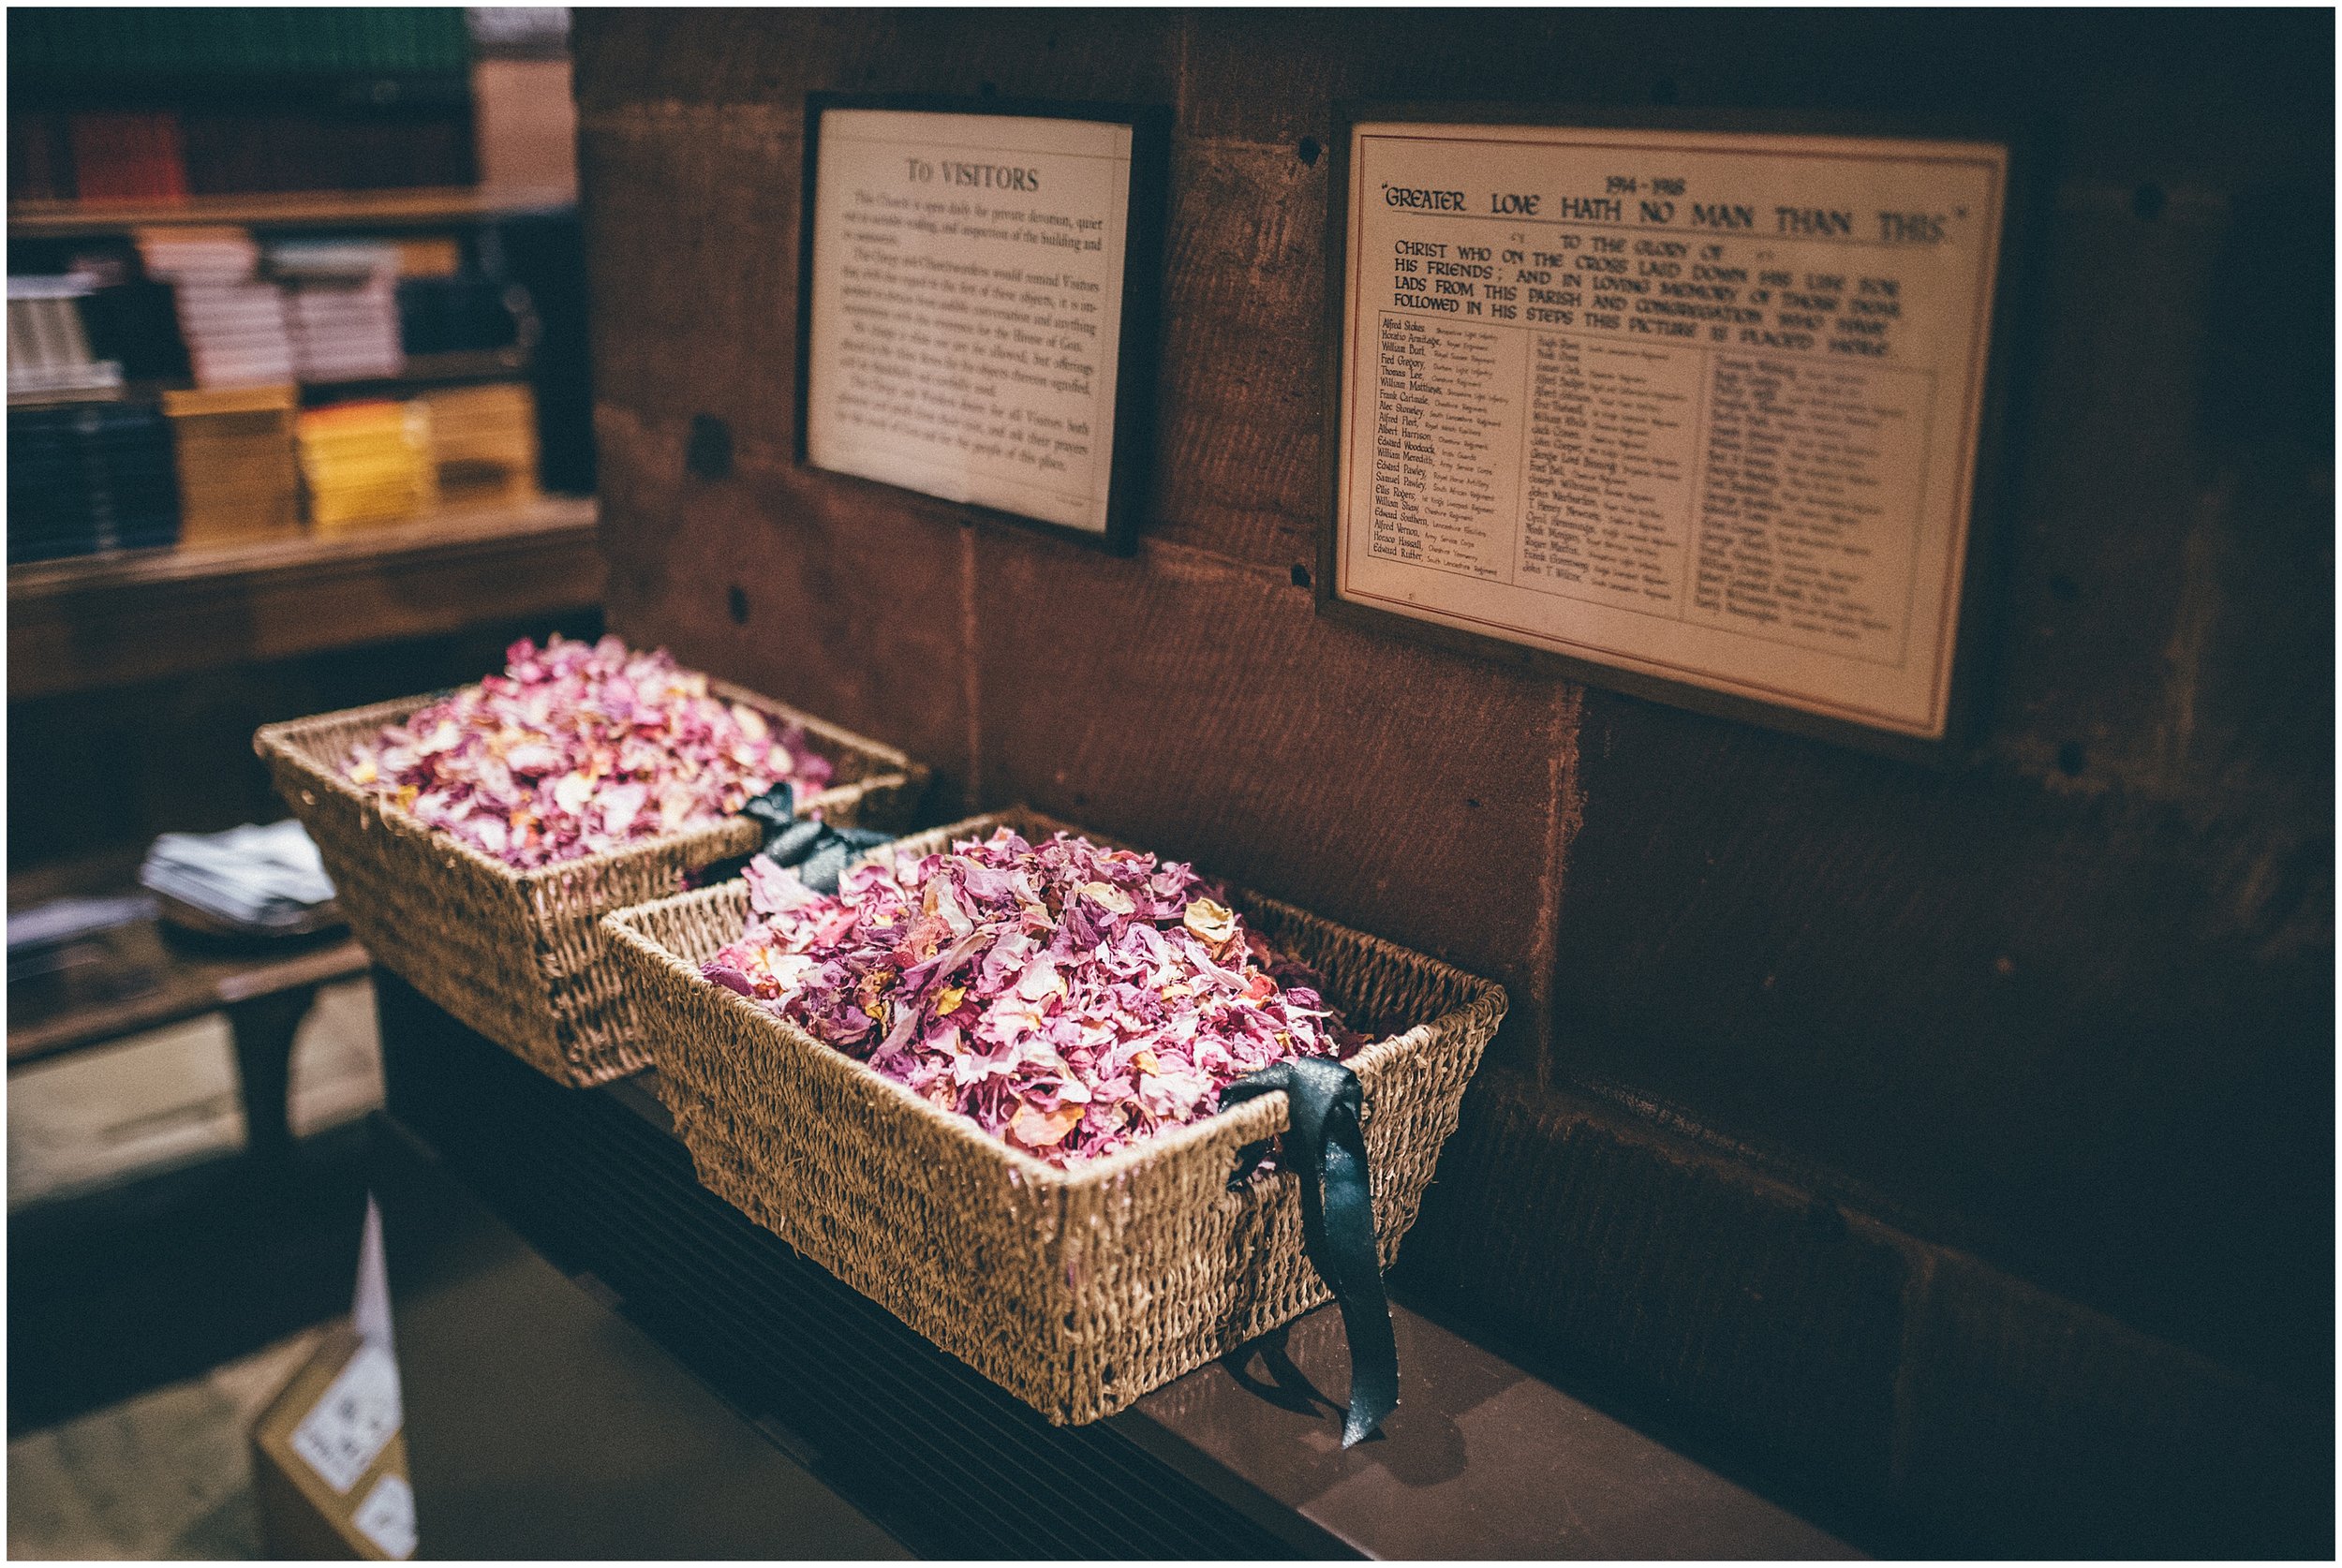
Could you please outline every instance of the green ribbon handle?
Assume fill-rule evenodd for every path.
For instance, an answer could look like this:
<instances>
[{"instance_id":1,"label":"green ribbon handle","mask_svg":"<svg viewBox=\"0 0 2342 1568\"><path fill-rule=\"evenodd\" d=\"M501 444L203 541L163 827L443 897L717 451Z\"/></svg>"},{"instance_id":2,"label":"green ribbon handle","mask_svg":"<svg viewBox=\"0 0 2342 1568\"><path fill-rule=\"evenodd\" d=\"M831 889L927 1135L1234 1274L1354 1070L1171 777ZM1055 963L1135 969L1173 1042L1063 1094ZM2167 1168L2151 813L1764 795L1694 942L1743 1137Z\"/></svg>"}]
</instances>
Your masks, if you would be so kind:
<instances>
[{"instance_id":1,"label":"green ribbon handle","mask_svg":"<svg viewBox=\"0 0 2342 1568\"><path fill-rule=\"evenodd\" d=\"M1399 1404L1397 1354L1394 1332L1381 1275L1362 1124L1362 1090L1350 1068L1325 1058L1299 1058L1274 1064L1223 1088L1223 1109L1276 1090L1288 1098L1290 1129L1282 1141L1284 1154L1299 1178L1304 1240L1310 1259L1336 1299L1342 1320L1351 1358L1351 1391L1342 1443L1345 1449L1366 1439ZM1266 1145L1245 1150L1231 1188L1247 1180L1267 1150Z\"/></svg>"},{"instance_id":2,"label":"green ribbon handle","mask_svg":"<svg viewBox=\"0 0 2342 1568\"><path fill-rule=\"evenodd\" d=\"M764 837L758 853L796 871L801 880L818 894L834 894L847 864L864 851L890 841L893 836L867 829L834 827L813 819L799 819L795 814L795 794L793 783L783 780L763 794L745 802L741 814L760 823ZM715 863L701 872L697 885L705 885L739 875L753 854Z\"/></svg>"}]
</instances>

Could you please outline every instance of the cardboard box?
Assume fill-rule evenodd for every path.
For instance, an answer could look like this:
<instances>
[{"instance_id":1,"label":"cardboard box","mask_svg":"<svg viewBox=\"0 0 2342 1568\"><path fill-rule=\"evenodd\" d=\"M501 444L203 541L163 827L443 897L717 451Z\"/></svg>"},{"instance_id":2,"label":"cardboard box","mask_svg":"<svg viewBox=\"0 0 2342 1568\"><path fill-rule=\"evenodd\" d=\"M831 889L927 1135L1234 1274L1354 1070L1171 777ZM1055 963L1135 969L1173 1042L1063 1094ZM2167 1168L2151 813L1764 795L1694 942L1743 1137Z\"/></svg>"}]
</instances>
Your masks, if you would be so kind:
<instances>
[{"instance_id":1,"label":"cardboard box","mask_svg":"<svg viewBox=\"0 0 2342 1568\"><path fill-rule=\"evenodd\" d=\"M251 1434L254 1490L268 1555L280 1560L398 1561L413 1556L413 1501L407 1472L395 1366L387 1348L345 1326L335 1328L258 1419Z\"/></svg>"}]
</instances>

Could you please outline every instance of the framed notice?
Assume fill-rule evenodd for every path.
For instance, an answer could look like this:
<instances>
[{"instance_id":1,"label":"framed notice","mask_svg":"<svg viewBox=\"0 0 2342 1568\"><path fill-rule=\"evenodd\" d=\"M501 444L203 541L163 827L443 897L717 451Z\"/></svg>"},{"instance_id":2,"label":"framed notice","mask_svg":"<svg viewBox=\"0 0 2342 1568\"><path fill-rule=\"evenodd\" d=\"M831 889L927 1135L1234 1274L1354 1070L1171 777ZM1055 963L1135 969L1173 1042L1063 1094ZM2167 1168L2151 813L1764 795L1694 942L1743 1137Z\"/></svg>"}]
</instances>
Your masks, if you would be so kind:
<instances>
[{"instance_id":1,"label":"framed notice","mask_svg":"<svg viewBox=\"0 0 2342 1568\"><path fill-rule=\"evenodd\" d=\"M1152 368L1141 353L1154 343L1169 116L1160 109L820 94L808 95L799 329L798 458L811 466L898 486L1129 551L1142 489Z\"/></svg>"},{"instance_id":2,"label":"framed notice","mask_svg":"<svg viewBox=\"0 0 2342 1568\"><path fill-rule=\"evenodd\" d=\"M1536 663L1653 699L1906 755L1939 757L1953 733L1983 435L1992 419L1987 372L2009 205L2009 150L2001 142L1637 125L1520 123L1418 108L1349 112L1337 128L1331 276L1336 280L1331 507L1316 591L1325 613Z\"/></svg>"}]
</instances>

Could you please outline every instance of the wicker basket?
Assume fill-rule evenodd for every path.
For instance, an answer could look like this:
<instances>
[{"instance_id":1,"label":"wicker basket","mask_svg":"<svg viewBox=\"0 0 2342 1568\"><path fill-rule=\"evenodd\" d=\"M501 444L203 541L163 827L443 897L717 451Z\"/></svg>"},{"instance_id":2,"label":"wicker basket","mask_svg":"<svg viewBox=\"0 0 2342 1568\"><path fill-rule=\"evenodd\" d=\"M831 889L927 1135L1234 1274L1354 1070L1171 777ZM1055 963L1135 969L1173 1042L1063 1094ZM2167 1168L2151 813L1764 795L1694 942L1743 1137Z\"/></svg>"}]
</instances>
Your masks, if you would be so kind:
<instances>
[{"instance_id":1,"label":"wicker basket","mask_svg":"<svg viewBox=\"0 0 2342 1568\"><path fill-rule=\"evenodd\" d=\"M605 912L678 891L688 871L756 849L763 830L747 817L535 869L513 868L422 823L395 804L348 781L340 772L354 744L402 719L431 699L416 697L265 727L254 738L278 789L316 842L353 931L371 955L454 1015L560 1083L582 1087L638 1071L648 1062L599 921ZM726 683L710 680L711 693L801 726L835 765L833 786L804 803L831 821L899 831L913 820L927 771L894 750Z\"/></svg>"},{"instance_id":2,"label":"wicker basket","mask_svg":"<svg viewBox=\"0 0 2342 1568\"><path fill-rule=\"evenodd\" d=\"M666 1098L704 1184L852 1286L1059 1424L1093 1421L1321 1303L1329 1294L1303 1252L1297 1177L1287 1170L1227 1190L1240 1149L1285 1130L1286 1097L1273 1093L1066 1172L1015 1150L701 975L698 965L741 933L749 914L746 885L735 880L620 912L606 919ZM1237 892L1235 905L1268 941L1316 969L1354 1026L1378 1038L1351 1060L1361 1081L1381 1255L1387 1267L1413 1220L1468 1081L1506 1007L1500 986L1275 901ZM1022 811L981 817L870 851L920 856L1005 822L1031 838L1065 826Z\"/></svg>"}]
</instances>

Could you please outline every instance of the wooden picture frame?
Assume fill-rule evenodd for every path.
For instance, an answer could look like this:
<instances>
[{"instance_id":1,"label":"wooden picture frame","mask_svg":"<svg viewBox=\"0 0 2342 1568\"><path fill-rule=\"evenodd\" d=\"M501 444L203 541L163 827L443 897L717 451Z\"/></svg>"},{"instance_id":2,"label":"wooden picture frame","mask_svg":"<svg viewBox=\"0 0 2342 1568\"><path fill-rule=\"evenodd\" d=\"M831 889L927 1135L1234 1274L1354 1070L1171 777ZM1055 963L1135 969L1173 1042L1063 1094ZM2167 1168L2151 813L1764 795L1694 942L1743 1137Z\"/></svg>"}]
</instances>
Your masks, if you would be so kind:
<instances>
[{"instance_id":1,"label":"wooden picture frame","mask_svg":"<svg viewBox=\"0 0 2342 1568\"><path fill-rule=\"evenodd\" d=\"M1408 637L1492 660L1542 671L1660 703L1936 766L1956 762L1975 732L1981 668L1996 621L2004 542L2004 441L2014 345L2023 337L2019 320L2036 293L2018 236L2032 228L2034 132L2004 124L1912 118L1890 123L1841 116L1378 102L1337 104L1332 136L1327 230L1328 399L1319 555L1313 584L1318 613L1341 623ZM1611 144L1623 144L1622 133L1748 138L1754 149L1782 139L1821 137L1858 142L1989 142L2002 160L1986 275L1994 280L1990 303L1979 313L1972 426L1966 436L1965 505L1944 571L1949 584L1934 651L1941 729L1931 733L1829 710L1807 696L1783 701L1619 661L1611 651L1590 646L1577 651L1490 630L1430 617L1344 595L1344 515L1363 489L1344 465L1358 431L1343 417L1353 396L1349 347L1358 298L1354 294L1351 260L1361 193L1353 189L1358 126L1460 127L1496 141L1506 128L1532 127L1541 133L1584 130ZM1697 518L1687 513L1682 570L1686 596Z\"/></svg>"},{"instance_id":2,"label":"wooden picture frame","mask_svg":"<svg viewBox=\"0 0 2342 1568\"><path fill-rule=\"evenodd\" d=\"M799 465L863 482L883 484L955 503L974 517L1043 531L1126 555L1134 551L1152 454L1153 407L1168 185L1170 111L1162 106L961 97L937 95L818 92L807 94L798 268L794 453ZM938 487L911 481L913 476L870 462L846 466L824 461L817 422L817 351L819 223L824 118L836 111L893 115L1062 122L1127 129L1128 178L1119 220L1120 274L1112 343L1097 342L1096 363L1113 366L1114 388L1101 414L1112 426L1102 437L1089 419L1087 446L1106 454L1108 466L1102 501L1094 486L1083 495L1097 525L1020 510L1015 500L1021 481L994 475L959 476ZM956 191L947 177L957 170L942 156L916 160L945 170L946 182L925 188ZM956 144L939 138L922 145L947 155ZM1041 157L1089 156L1046 151ZM939 133L955 122L937 118ZM1033 409L1017 407L1019 420Z\"/></svg>"}]
</instances>

